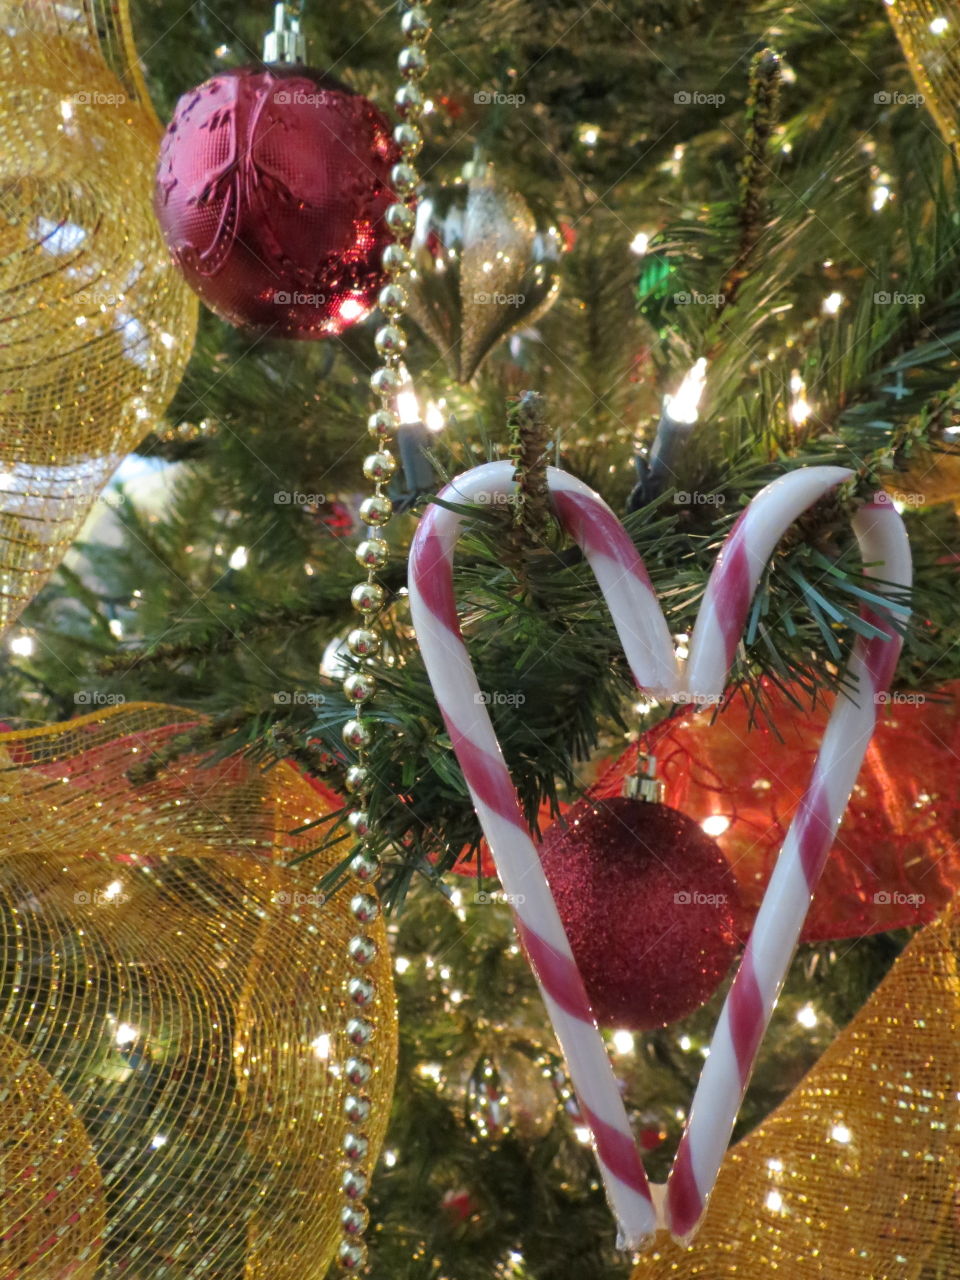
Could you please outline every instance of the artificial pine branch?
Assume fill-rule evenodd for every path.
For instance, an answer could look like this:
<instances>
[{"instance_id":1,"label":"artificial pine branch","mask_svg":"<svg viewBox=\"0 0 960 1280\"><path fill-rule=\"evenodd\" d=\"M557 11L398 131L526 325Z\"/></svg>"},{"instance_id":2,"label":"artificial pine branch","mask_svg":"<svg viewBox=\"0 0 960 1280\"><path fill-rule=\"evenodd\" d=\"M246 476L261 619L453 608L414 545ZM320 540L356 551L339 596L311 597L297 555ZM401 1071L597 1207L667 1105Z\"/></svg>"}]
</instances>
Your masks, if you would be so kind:
<instances>
[{"instance_id":1,"label":"artificial pine branch","mask_svg":"<svg viewBox=\"0 0 960 1280\"><path fill-rule=\"evenodd\" d=\"M512 521L515 530L525 532L529 541L541 542L550 527L551 519L549 492L546 473L548 456L549 428L547 423L545 398L537 392L525 391L518 396L509 411L507 420L510 438L510 455L516 466L515 477L518 483Z\"/></svg>"},{"instance_id":2,"label":"artificial pine branch","mask_svg":"<svg viewBox=\"0 0 960 1280\"><path fill-rule=\"evenodd\" d=\"M756 248L767 226L769 216L767 190L772 172L769 150L771 140L780 119L780 91L782 72L780 55L768 48L756 54L751 63L748 100L746 111L747 132L745 142L745 153L740 168L740 190L738 211L739 239L737 255L721 287L718 313L733 305L743 282L750 273Z\"/></svg>"},{"instance_id":3,"label":"artificial pine branch","mask_svg":"<svg viewBox=\"0 0 960 1280\"><path fill-rule=\"evenodd\" d=\"M207 451L218 430L218 424L213 420L206 418L196 423L186 422L148 433L134 451L142 456L157 457L169 462L177 462L202 457Z\"/></svg>"},{"instance_id":4,"label":"artificial pine branch","mask_svg":"<svg viewBox=\"0 0 960 1280\"><path fill-rule=\"evenodd\" d=\"M287 608L277 607L267 615L255 617L237 625L214 631L202 641L186 640L159 644L147 649L114 654L97 663L95 673L107 677L126 677L138 668L164 666L176 667L179 663L202 661L219 654L223 654L250 640L272 634L285 634L329 620L330 612L325 608Z\"/></svg>"}]
</instances>

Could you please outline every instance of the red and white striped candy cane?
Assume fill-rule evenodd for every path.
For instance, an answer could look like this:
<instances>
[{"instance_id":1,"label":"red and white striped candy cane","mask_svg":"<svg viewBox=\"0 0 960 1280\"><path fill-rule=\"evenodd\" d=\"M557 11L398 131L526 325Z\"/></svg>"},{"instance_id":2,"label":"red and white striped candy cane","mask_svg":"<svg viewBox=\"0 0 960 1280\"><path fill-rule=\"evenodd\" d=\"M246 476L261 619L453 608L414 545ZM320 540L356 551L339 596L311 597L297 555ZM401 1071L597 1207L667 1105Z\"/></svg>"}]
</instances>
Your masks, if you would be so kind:
<instances>
[{"instance_id":1,"label":"red and white striped candy cane","mask_svg":"<svg viewBox=\"0 0 960 1280\"><path fill-rule=\"evenodd\" d=\"M846 672L847 696L838 696L826 728L812 776L784 842L732 986L721 1013L667 1187L667 1224L676 1238L685 1239L696 1229L716 1180L766 1026L773 1011L816 886L839 827L876 723L878 696L888 689L902 645L888 612L877 613L865 608L861 613L882 634L856 641ZM808 506L851 473L827 467L794 472L774 482L757 495L730 534L711 576L690 646L688 690L706 699L721 694L761 571L787 525ZM859 510L852 521L866 573L898 588L909 588L912 577L911 553L902 520L884 493ZM905 615L905 607L889 606Z\"/></svg>"},{"instance_id":2,"label":"red and white striped candy cane","mask_svg":"<svg viewBox=\"0 0 960 1280\"><path fill-rule=\"evenodd\" d=\"M609 1200L618 1221L624 1246L635 1250L657 1225L650 1190L609 1057L597 1028L582 981L522 813L461 634L453 588L452 560L463 517L433 505L422 519L410 553L409 593L413 623L430 679L506 894L513 901L517 928L531 962L590 1131ZM676 687L678 677L671 636L637 551L614 515L587 486L551 468L548 481L558 514L590 559L615 616L632 668L643 685L665 692ZM439 495L448 501L465 503L514 493L514 464L504 461L479 467L458 478Z\"/></svg>"},{"instance_id":3,"label":"red and white striped candy cane","mask_svg":"<svg viewBox=\"0 0 960 1280\"><path fill-rule=\"evenodd\" d=\"M658 1218L611 1067L534 846L527 829L461 635L453 592L452 557L463 519L442 507L429 509L411 548L409 584L412 614L424 660L506 893L514 900L518 930L530 958L592 1134L609 1199L620 1224L622 1244L635 1249L656 1226ZM547 478L557 516L587 556L610 608L638 686L657 696L715 699L722 690L760 573L782 533L802 511L852 473L840 468L812 468L783 477L759 493L730 534L711 577L691 645L687 673L678 670L667 625L639 556L622 525L598 495L574 478L550 467ZM696 1099L709 1084L710 1101L692 1111L669 1188L667 1214L674 1233L686 1235L700 1216L723 1155L758 1045L796 942L815 879L810 853L791 853L793 830L816 832L825 843L819 858L822 866L866 748L875 710L871 693L869 709L839 700L828 728L813 781L781 855L771 888L783 881L795 896L795 881L780 867L800 858L806 895L798 914L795 902L767 910L768 949L748 951L726 1005ZM860 512L854 526L867 562L877 561L889 581L909 585L910 569L905 534L892 507L878 503ZM900 645L887 618L872 618L882 635L857 645L848 672L855 689L878 691L895 664ZM488 500L514 492L513 463L481 466L455 480L440 496L451 501ZM760 1001L753 998L760 961L768 967ZM810 796L819 796L809 817L804 818Z\"/></svg>"}]
</instances>

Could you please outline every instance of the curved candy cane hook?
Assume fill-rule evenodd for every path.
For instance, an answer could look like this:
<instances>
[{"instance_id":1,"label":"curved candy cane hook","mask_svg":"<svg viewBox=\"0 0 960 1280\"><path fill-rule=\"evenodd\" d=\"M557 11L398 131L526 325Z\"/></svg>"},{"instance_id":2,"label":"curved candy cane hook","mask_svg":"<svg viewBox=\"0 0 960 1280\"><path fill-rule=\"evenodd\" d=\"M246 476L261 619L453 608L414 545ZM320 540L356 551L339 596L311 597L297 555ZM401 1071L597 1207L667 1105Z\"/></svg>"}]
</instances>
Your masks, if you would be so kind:
<instances>
[{"instance_id":1,"label":"curved candy cane hook","mask_svg":"<svg viewBox=\"0 0 960 1280\"><path fill-rule=\"evenodd\" d=\"M847 675L860 704L840 698L831 717L812 781L788 836L734 985L725 1005L663 1203L655 1205L608 1057L534 845L530 838L460 631L453 589L452 560L463 517L436 505L425 514L411 548L409 588L413 622L434 690L505 890L514 902L517 928L539 984L593 1139L608 1198L620 1225L621 1244L634 1250L661 1224L664 1210L674 1234L686 1235L696 1226L716 1176L762 1034L794 949L813 888L840 821L873 728L876 696L892 673L901 645L888 616L869 615L879 635L856 644ZM789 473L760 492L731 531L709 580L685 672L677 664L668 627L640 557L616 515L588 486L550 467L547 481L557 516L589 560L612 615L638 686L656 697L717 699L722 691L760 574L782 533L803 510L852 474L843 468L823 467ZM879 500L859 512L854 525L869 572L905 587L910 581L910 556L902 523L892 506ZM514 465L504 461L475 468L448 485L440 497L460 502L512 494Z\"/></svg>"}]
</instances>

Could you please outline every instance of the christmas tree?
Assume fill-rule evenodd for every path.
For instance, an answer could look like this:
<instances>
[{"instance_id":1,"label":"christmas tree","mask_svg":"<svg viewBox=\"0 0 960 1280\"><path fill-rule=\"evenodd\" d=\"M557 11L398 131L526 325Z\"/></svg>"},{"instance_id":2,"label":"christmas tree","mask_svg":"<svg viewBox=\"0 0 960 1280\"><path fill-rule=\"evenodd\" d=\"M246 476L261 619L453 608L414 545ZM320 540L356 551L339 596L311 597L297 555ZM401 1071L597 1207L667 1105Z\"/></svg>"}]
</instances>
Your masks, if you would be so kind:
<instances>
[{"instance_id":1,"label":"christmas tree","mask_svg":"<svg viewBox=\"0 0 960 1280\"><path fill-rule=\"evenodd\" d=\"M42 562L36 507L4 507L5 563L0 708L9 734L148 702L183 710L123 768L123 785L178 806L170 780L292 777L324 799L274 840L319 903L382 904L400 1020L396 1086L380 1163L364 1171L367 1264L346 1217L340 1263L381 1280L626 1280L638 1262L618 1241L593 1147L596 1127L563 1053L526 954L533 948L466 783L483 747L449 717L416 604L442 597L443 558L425 559L418 583L411 545L460 518L451 589L479 692L469 697L495 730L526 823L538 846L650 1180L668 1179L714 1031L832 707L855 706L878 727L756 1060L731 1139L739 1143L785 1102L951 896L958 877L951 765L957 749L960 601L955 585L960 503L960 237L951 91L960 8L824 2L814 7L491 0L483 4L262 6L131 0L130 20L148 96L168 132L159 153L156 213L180 269L204 301L194 342L188 312L146 325L182 363L148 412L118 377L109 414L130 416L127 434L101 449L103 491L82 526L58 535L66 558ZM752 499L776 508L806 467L835 469L755 567L721 691L683 700L636 679L610 609L632 564L602 593L587 525L566 514L549 466L592 488L622 522L679 660L687 659L718 553L733 561ZM845 1275L949 1277L960 1256L953 1219L936 1238L904 1245L902 1271L854 1249ZM103 315L133 364L140 336L96 269L82 279L76 332ZM912 550L913 588L870 548L863 511L903 520ZM0 975L12 1008L83 983L75 954L63 971ZM69 1086L95 1102L127 1080L115 1049L72 1065ZM184 1278L206 1263L159 1229L142 1276ZM37 429L15 410L0 434L0 491L18 489L19 440ZM213 929L237 904L212 876L185 894ZM899 658L890 688L855 683L856 662L882 645ZM62 142L99 104L81 76L53 126ZM457 490L457 476L493 461L506 465L510 489ZM247 1220L231 1224L219 1275L246 1276ZM297 225L298 177L326 174L315 221ZM72 253L75 211L52 221L47 255ZM29 100L9 94L1 105L6 128L29 132ZM205 153L208 103L236 132ZM239 1186L257 1182L246 1154L223 1156ZM10 52L22 86L33 83L32 45ZM83 378L108 367L104 341L86 350ZM214 1135L227 1151L246 1147L233 1119ZM269 104L261 84L264 31L271 26ZM21 223L0 204L14 265ZM113 193L101 213L121 224L127 195ZM42 339L21 317L10 349ZM19 202L29 181L10 170L4 193ZM40 409L54 423L69 399L51 393ZM156 1078L178 1077L170 1054L150 1063ZM243 114L253 102L266 123L262 143ZM11 27L31 23L29 8L4 4ZM94 45L113 30L95 3ZM209 1053L202 1037L191 1047L191 1073ZM651 805L672 810L655 838ZM28 759L6 748L7 771Z\"/></svg>"}]
</instances>

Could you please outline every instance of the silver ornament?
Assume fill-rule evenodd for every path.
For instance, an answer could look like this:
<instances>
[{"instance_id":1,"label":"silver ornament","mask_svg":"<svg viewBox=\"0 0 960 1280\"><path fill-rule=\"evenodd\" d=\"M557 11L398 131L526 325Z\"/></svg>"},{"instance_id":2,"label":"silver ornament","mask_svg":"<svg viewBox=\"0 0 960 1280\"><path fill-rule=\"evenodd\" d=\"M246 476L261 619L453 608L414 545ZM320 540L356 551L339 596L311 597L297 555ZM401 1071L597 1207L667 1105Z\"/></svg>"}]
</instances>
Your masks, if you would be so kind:
<instances>
[{"instance_id":1,"label":"silver ornament","mask_svg":"<svg viewBox=\"0 0 960 1280\"><path fill-rule=\"evenodd\" d=\"M469 381L494 346L517 328L531 324L551 306L558 293L558 264L563 242L556 228L540 229L528 205L518 193L501 184L491 164L475 165L469 180L421 196L417 211L417 223L411 246L416 269L406 285L409 293L408 314L447 357L454 376L461 382Z\"/></svg>"}]
</instances>

